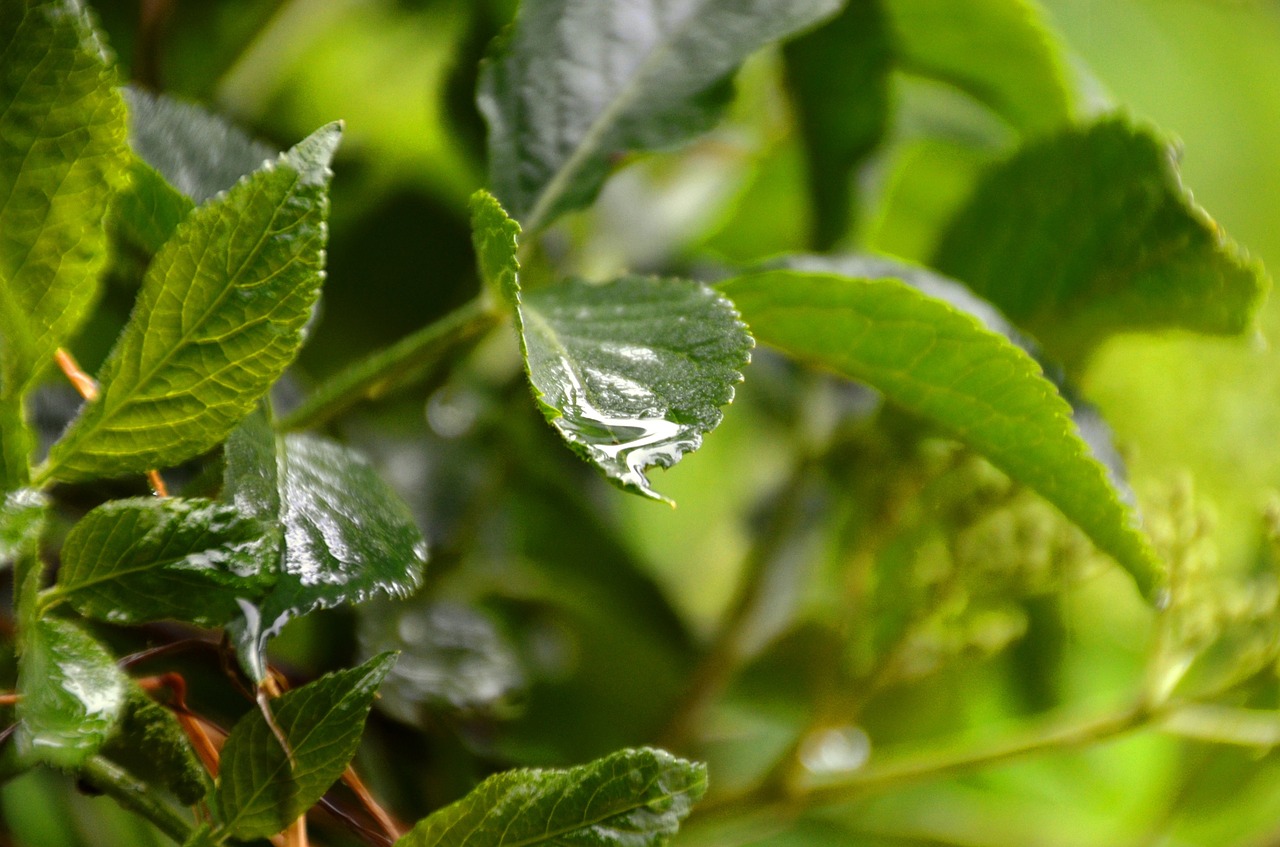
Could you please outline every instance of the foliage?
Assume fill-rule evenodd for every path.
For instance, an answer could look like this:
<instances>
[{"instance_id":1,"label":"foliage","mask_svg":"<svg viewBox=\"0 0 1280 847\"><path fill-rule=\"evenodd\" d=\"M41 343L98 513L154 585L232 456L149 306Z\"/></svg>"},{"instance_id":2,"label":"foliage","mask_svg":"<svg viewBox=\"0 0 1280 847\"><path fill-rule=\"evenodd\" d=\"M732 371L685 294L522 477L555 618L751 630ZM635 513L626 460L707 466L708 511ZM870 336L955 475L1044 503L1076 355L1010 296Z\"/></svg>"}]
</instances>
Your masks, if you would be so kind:
<instances>
[{"instance_id":1,"label":"foliage","mask_svg":"<svg viewBox=\"0 0 1280 847\"><path fill-rule=\"evenodd\" d=\"M1238 337L1258 329L1269 278L1183 188L1173 141L1152 125L1101 103L1033 0L652 0L370 4L360 12L299 0L277 7L257 41L246 32L187 54L226 60L221 87L189 77L185 93L221 103L282 144L260 142L229 116L160 90L157 19L135 30L111 2L12 0L0 7L0 551L11 587L0 806L16 833L31 822L14 805L23 790L69 798L51 770L102 793L147 823L104 826L96 844L164 837L193 846L260 840L388 845L843 843L1026 843L1031 836L968 831L964 818L1071 775L1066 752L1132 734L1159 739L1168 805L1193 795L1194 750L1242 785L1251 775L1222 749L1280 744L1280 541L1276 506L1246 508L1227 538L1211 518L1219 480L1138 471L1141 445L1114 434L1090 382L1111 341L1165 330ZM383 85L365 85L347 127L328 116L298 127L310 90L341 90L352 52L390 50L408 32L405 55L436 57L432 121L396 156L376 130ZM338 35L305 51L304 76L343 68L317 89L301 82L256 116L231 92L277 59L263 54L313 25ZM1152 841L1175 813L1160 807L1131 825L1062 842ZM967 169L947 184L928 156L956 149ZM136 81L125 85L108 41L132 46ZM1262 838L1271 822L1233 824L1232 838ZM1064 805L1074 813L1107 792L1078 790ZM406 107L388 72L390 126ZM896 231L913 255L877 252ZM1075 654L1099 671L1080 683Z\"/></svg>"}]
</instances>

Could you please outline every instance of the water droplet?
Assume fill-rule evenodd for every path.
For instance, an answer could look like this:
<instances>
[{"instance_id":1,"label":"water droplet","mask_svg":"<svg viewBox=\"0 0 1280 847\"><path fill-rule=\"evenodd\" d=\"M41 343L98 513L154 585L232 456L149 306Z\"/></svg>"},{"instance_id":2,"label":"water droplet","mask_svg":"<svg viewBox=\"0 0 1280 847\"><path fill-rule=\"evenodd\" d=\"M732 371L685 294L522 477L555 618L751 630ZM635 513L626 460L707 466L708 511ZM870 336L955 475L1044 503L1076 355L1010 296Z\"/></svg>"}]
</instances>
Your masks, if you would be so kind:
<instances>
[{"instance_id":1,"label":"water droplet","mask_svg":"<svg viewBox=\"0 0 1280 847\"><path fill-rule=\"evenodd\" d=\"M871 743L866 733L859 727L846 726L819 731L812 734L804 741L800 751L801 761L806 769L816 775L846 773L857 770L864 766L870 757Z\"/></svg>"},{"instance_id":2,"label":"water droplet","mask_svg":"<svg viewBox=\"0 0 1280 847\"><path fill-rule=\"evenodd\" d=\"M426 412L427 421L433 431L440 437L446 439L454 439L464 436L472 429L479 415L480 401L474 393L451 386L446 386L433 393L427 403Z\"/></svg>"}]
</instances>

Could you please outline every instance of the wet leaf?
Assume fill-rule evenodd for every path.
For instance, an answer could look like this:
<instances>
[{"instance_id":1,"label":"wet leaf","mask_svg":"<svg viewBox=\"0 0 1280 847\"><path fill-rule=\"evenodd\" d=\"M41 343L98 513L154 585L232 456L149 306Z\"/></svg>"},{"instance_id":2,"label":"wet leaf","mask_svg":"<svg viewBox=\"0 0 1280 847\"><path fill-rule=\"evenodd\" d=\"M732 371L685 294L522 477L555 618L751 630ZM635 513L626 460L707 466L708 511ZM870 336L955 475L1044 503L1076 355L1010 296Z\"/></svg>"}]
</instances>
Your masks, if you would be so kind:
<instances>
[{"instance_id":1,"label":"wet leaf","mask_svg":"<svg viewBox=\"0 0 1280 847\"><path fill-rule=\"evenodd\" d=\"M1071 425L1070 409L1027 354L971 317L894 279L860 279L786 271L771 271L741 277L723 284L720 289L732 298L760 340L800 360L868 384L904 408L931 421L978 450L996 466L1045 497L1133 575L1141 590L1150 597L1160 584L1160 566L1130 509L1119 499L1105 472Z\"/></svg>"},{"instance_id":2,"label":"wet leaf","mask_svg":"<svg viewBox=\"0 0 1280 847\"><path fill-rule=\"evenodd\" d=\"M48 500L40 491L23 488L6 494L0 507L0 566L7 565L20 556L34 552L36 544L44 528L48 507Z\"/></svg>"},{"instance_id":3,"label":"wet leaf","mask_svg":"<svg viewBox=\"0 0 1280 847\"><path fill-rule=\"evenodd\" d=\"M156 702L136 684L130 684L119 729L102 749L102 754L149 784L164 786L182 803L192 805L203 801L212 789L212 781L196 754L172 711Z\"/></svg>"},{"instance_id":4,"label":"wet leaf","mask_svg":"<svg viewBox=\"0 0 1280 847\"><path fill-rule=\"evenodd\" d=\"M125 107L115 87L115 76L89 15L80 3L70 0L8 1L0 7L0 336L4 337L0 367L0 397L7 399L22 395L53 361L54 351L75 333L95 297L108 246L104 222L111 194L124 182L126 165Z\"/></svg>"},{"instance_id":5,"label":"wet leaf","mask_svg":"<svg viewBox=\"0 0 1280 847\"><path fill-rule=\"evenodd\" d=\"M1020 132L1028 134L1041 133L1063 127L1072 120L1076 98L1063 44L1045 23L1043 11L1031 0L966 0L960 4L951 0L883 0L893 33L899 64L906 70L953 85L986 105Z\"/></svg>"},{"instance_id":6,"label":"wet leaf","mask_svg":"<svg viewBox=\"0 0 1280 847\"><path fill-rule=\"evenodd\" d=\"M19 700L17 707L19 722L16 740L21 757L28 761L69 769L74 768L100 749L115 728L122 714L127 691L127 681L106 649L82 629L70 621L46 616L23 628L18 684Z\"/></svg>"},{"instance_id":7,"label":"wet leaf","mask_svg":"<svg viewBox=\"0 0 1280 847\"><path fill-rule=\"evenodd\" d=\"M1151 131L1131 125L1123 119L1109 119L1090 126L1067 131L1027 146L1010 160L990 170L944 232L932 265L967 285L1036 337L1055 357L1073 367L1100 341L1114 332L1176 328L1219 334L1241 333L1249 327L1270 284L1260 266L1229 240L1180 184L1172 146Z\"/></svg>"},{"instance_id":8,"label":"wet leaf","mask_svg":"<svg viewBox=\"0 0 1280 847\"><path fill-rule=\"evenodd\" d=\"M38 479L74 480L121 475L169 466L206 450L223 440L294 358L323 277L329 162L341 132L335 123L321 129L287 153L185 219L148 268L134 313L100 372L101 396L87 405L52 449Z\"/></svg>"},{"instance_id":9,"label":"wet leaf","mask_svg":"<svg viewBox=\"0 0 1280 847\"><path fill-rule=\"evenodd\" d=\"M291 768L289 759L260 710L250 711L236 724L223 749L216 801L223 831L240 839L269 837L283 830L320 799L344 771L358 747L368 712L382 680L396 659L395 654L383 654L356 668L331 674L273 700L270 706L276 722L289 742L295 764Z\"/></svg>"},{"instance_id":10,"label":"wet leaf","mask_svg":"<svg viewBox=\"0 0 1280 847\"><path fill-rule=\"evenodd\" d=\"M420 585L427 547L408 507L361 455L335 442L311 435L290 435L275 442L279 514L274 522L283 540L277 580L244 619L232 624L242 663L254 678L262 679L264 646L289 620L319 609L360 602L376 595L407 596ZM262 490L263 478L241 475L224 496L268 506L272 498ZM247 494L249 484L257 487L258 495ZM268 449L261 441L255 449Z\"/></svg>"},{"instance_id":11,"label":"wet leaf","mask_svg":"<svg viewBox=\"0 0 1280 847\"><path fill-rule=\"evenodd\" d=\"M92 510L73 527L65 540L57 585L45 594L46 601L64 600L88 617L124 624L172 619L215 628L239 616L243 603L251 603L264 594L275 579L276 549L258 521L243 516L236 508L206 500L173 498L113 500Z\"/></svg>"},{"instance_id":12,"label":"wet leaf","mask_svg":"<svg viewBox=\"0 0 1280 847\"><path fill-rule=\"evenodd\" d=\"M700 446L703 434L717 427L723 415L719 407L731 401L741 368L748 362L752 341L730 303L703 284L681 280L627 277L602 285L573 280L525 294L517 312L530 382L547 418L571 446L623 487L660 500L644 473L649 466L669 467Z\"/></svg>"},{"instance_id":13,"label":"wet leaf","mask_svg":"<svg viewBox=\"0 0 1280 847\"><path fill-rule=\"evenodd\" d=\"M591 202L615 159L626 152L672 146L710 127L720 115L730 92L725 80L751 52L836 12L839 0L650 0L621 4L573 0L529 0L521 5L516 26L483 69L478 94L479 106L489 125L490 174L495 194L528 232L536 232L560 214Z\"/></svg>"},{"instance_id":14,"label":"wet leaf","mask_svg":"<svg viewBox=\"0 0 1280 847\"><path fill-rule=\"evenodd\" d=\"M462 847L467 844L503 847L550 845L590 847L656 847L667 843L706 789L706 766L682 760L658 749L623 750L589 764L564 770L516 770L491 776L464 798L426 818L396 843L396 847Z\"/></svg>"},{"instance_id":15,"label":"wet leaf","mask_svg":"<svg viewBox=\"0 0 1280 847\"><path fill-rule=\"evenodd\" d=\"M496 199L485 190L474 193L471 199L471 216L472 238L479 266L481 279L489 290L511 306L515 306L519 298L518 280L519 262L517 256L517 242L520 232L520 225L510 218Z\"/></svg>"},{"instance_id":16,"label":"wet leaf","mask_svg":"<svg viewBox=\"0 0 1280 847\"><path fill-rule=\"evenodd\" d=\"M807 179L815 223L811 244L818 250L828 249L850 230L854 215L854 175L857 168L880 143L887 125L889 113L889 80L894 58L892 38L880 0L850 0L843 11L825 25L787 44L784 49L788 87L791 91L808 163Z\"/></svg>"}]
</instances>

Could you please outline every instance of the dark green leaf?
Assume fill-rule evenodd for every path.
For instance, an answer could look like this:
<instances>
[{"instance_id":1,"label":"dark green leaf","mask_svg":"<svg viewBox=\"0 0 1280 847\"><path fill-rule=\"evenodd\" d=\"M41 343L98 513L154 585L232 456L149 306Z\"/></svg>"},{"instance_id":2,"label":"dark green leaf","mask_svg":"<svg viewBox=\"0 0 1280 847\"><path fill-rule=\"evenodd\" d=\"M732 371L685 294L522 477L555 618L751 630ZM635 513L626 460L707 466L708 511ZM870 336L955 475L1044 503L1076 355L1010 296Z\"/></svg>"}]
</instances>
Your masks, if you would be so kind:
<instances>
[{"instance_id":1,"label":"dark green leaf","mask_svg":"<svg viewBox=\"0 0 1280 847\"><path fill-rule=\"evenodd\" d=\"M327 207L328 163L341 135L338 124L326 126L221 197L196 209L149 265L134 313L100 373L101 396L88 404L52 450L39 478L72 480L127 474L177 463L216 445L253 406L295 356L322 279Z\"/></svg>"},{"instance_id":2,"label":"dark green leaf","mask_svg":"<svg viewBox=\"0 0 1280 847\"><path fill-rule=\"evenodd\" d=\"M486 191L481 190L471 197L472 238L479 266L481 279L490 291L512 306L517 304L519 297L518 280L519 262L517 256L517 241L520 234L520 226L508 216L496 199Z\"/></svg>"},{"instance_id":3,"label":"dark green leaf","mask_svg":"<svg viewBox=\"0 0 1280 847\"><path fill-rule=\"evenodd\" d=\"M105 648L73 622L46 616L23 629L18 684L19 700L17 708L19 723L16 739L20 753L27 761L43 763L62 768L74 768L99 749L114 730L122 714L127 691L127 681Z\"/></svg>"},{"instance_id":4,"label":"dark green leaf","mask_svg":"<svg viewBox=\"0 0 1280 847\"><path fill-rule=\"evenodd\" d=\"M731 401L741 368L748 362L752 341L730 303L706 286L688 281L627 277L602 285L573 280L525 294L518 310L529 378L545 414L568 443L621 486L658 499L643 471L654 464L669 467L700 446L703 435L719 424L722 414L719 407Z\"/></svg>"},{"instance_id":5,"label":"dark green leaf","mask_svg":"<svg viewBox=\"0 0 1280 847\"><path fill-rule=\"evenodd\" d=\"M268 837L283 830L314 804L342 774L358 747L367 715L380 683L395 661L395 654L382 654L357 668L331 674L283 695L270 703L275 721L290 745L294 766L260 711L251 711L236 724L223 749L216 799L223 829L232 836L243 839Z\"/></svg>"},{"instance_id":6,"label":"dark green leaf","mask_svg":"<svg viewBox=\"0 0 1280 847\"><path fill-rule=\"evenodd\" d=\"M597 193L615 157L627 152L674 145L708 128L718 118L729 92L723 82L753 51L836 12L840 0L644 0L628 3L601 3L590 0L529 0L522 4L515 28L482 73L478 103L488 122L491 183L497 196L528 232L536 232L561 213L589 203Z\"/></svg>"},{"instance_id":7,"label":"dark green leaf","mask_svg":"<svg viewBox=\"0 0 1280 847\"><path fill-rule=\"evenodd\" d=\"M850 0L844 10L827 24L787 44L784 49L788 82L794 101L808 161L808 183L815 221L812 243L815 249L827 250L849 231L854 213L854 171L881 141L889 117L888 83L893 61L893 45L880 0Z\"/></svg>"},{"instance_id":8,"label":"dark green leaf","mask_svg":"<svg viewBox=\"0 0 1280 847\"><path fill-rule=\"evenodd\" d=\"M565 770L516 770L492 776L461 800L427 817L396 843L398 847L530 847L541 845L564 847L656 847L667 843L706 789L706 766L679 759L657 749L623 750L595 762Z\"/></svg>"},{"instance_id":9,"label":"dark green leaf","mask_svg":"<svg viewBox=\"0 0 1280 847\"><path fill-rule=\"evenodd\" d=\"M48 508L48 499L40 492L33 489L19 489L5 495L0 507L0 565L6 565L20 556L33 553L44 527Z\"/></svg>"},{"instance_id":10,"label":"dark green leaf","mask_svg":"<svg viewBox=\"0 0 1280 847\"><path fill-rule=\"evenodd\" d=\"M963 90L1007 120L1016 129L1026 134L1050 131L1068 124L1073 116L1075 96L1069 83L1070 75L1063 46L1043 21L1043 13L1032 0L882 0L892 25L899 62L907 70L943 81Z\"/></svg>"},{"instance_id":11,"label":"dark green leaf","mask_svg":"<svg viewBox=\"0 0 1280 847\"><path fill-rule=\"evenodd\" d=\"M170 619L218 627L237 617L243 605L263 595L275 578L275 545L258 521L243 516L236 508L206 500L171 498L113 500L92 510L73 527L65 540L57 585L46 594L46 601L65 600L86 616L118 623L136 623Z\"/></svg>"},{"instance_id":12,"label":"dark green leaf","mask_svg":"<svg viewBox=\"0 0 1280 847\"><path fill-rule=\"evenodd\" d=\"M1031 358L1003 337L982 327L975 319L894 279L853 279L830 275L773 271L741 277L720 286L736 303L760 340L799 359L870 385L904 408L931 421L973 446L999 468L1045 497L1133 575L1143 592L1151 596L1160 583L1160 566L1130 511L1118 498L1102 466L1092 458L1070 421L1070 410Z\"/></svg>"},{"instance_id":13,"label":"dark green leaf","mask_svg":"<svg viewBox=\"0 0 1280 847\"><path fill-rule=\"evenodd\" d=\"M8 399L22 394L50 364L55 350L76 331L96 295L98 278L106 256L105 216L112 193L124 180L127 163L124 104L114 86L115 77L92 22L82 5L74 0L7 0L0 9L0 333L5 338L0 365L0 395Z\"/></svg>"},{"instance_id":14,"label":"dark green leaf","mask_svg":"<svg viewBox=\"0 0 1280 847\"><path fill-rule=\"evenodd\" d=\"M278 441L280 525L284 541L278 579L250 617L232 626L246 669L259 680L263 672L261 655L268 639L276 635L289 620L319 609L360 602L376 595L408 596L420 583L426 556L426 545L409 509L361 455L334 442L311 435L291 435ZM238 499L244 488L231 492Z\"/></svg>"},{"instance_id":15,"label":"dark green leaf","mask_svg":"<svg viewBox=\"0 0 1280 847\"><path fill-rule=\"evenodd\" d=\"M1074 367L1104 337L1118 331L1175 327L1216 334L1242 333L1250 324L1269 284L1259 264L1248 259L1221 231L1181 185L1174 163L1174 148L1153 133L1117 118L1033 143L1004 164L991 169L945 231L932 264L967 285L1037 337L1054 356Z\"/></svg>"},{"instance_id":16,"label":"dark green leaf","mask_svg":"<svg viewBox=\"0 0 1280 847\"><path fill-rule=\"evenodd\" d=\"M212 782L173 713L156 702L136 684L130 684L119 729L103 748L102 754L149 784L164 786L185 804L192 805L203 801L212 789Z\"/></svg>"}]
</instances>

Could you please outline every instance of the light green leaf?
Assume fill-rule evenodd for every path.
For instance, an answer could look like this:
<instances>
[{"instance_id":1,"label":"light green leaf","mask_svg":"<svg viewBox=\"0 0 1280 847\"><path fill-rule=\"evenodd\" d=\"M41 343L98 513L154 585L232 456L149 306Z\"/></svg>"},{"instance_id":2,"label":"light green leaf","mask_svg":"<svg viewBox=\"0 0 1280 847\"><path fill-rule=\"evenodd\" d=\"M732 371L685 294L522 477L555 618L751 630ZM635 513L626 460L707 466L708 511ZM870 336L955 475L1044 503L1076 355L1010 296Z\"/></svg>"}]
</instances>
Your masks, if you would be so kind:
<instances>
[{"instance_id":1,"label":"light green leaf","mask_svg":"<svg viewBox=\"0 0 1280 847\"><path fill-rule=\"evenodd\" d=\"M229 506L205 500L173 498L113 500L92 510L71 529L64 544L57 584L45 594L44 603L65 600L88 617L124 624L170 619L214 627L238 617L243 605L263 595L275 579L276 552L273 538L264 534L262 525Z\"/></svg>"},{"instance_id":2,"label":"light green leaf","mask_svg":"<svg viewBox=\"0 0 1280 847\"><path fill-rule=\"evenodd\" d=\"M517 312L530 382L547 418L576 452L596 464L609 478L626 488L660 500L644 473L652 465L670 466L701 445L702 435L714 429L722 419L721 406L730 402L753 343L731 303L703 284L682 280L627 277L602 285L573 280L524 294Z\"/></svg>"},{"instance_id":3,"label":"light green leaf","mask_svg":"<svg viewBox=\"0 0 1280 847\"><path fill-rule=\"evenodd\" d=\"M1004 118L1019 132L1030 134L1050 131L1068 124L1073 118L1076 97L1072 89L1064 46L1044 21L1044 13L1033 0L882 0L893 30L899 63L906 70L936 79L963 90Z\"/></svg>"},{"instance_id":4,"label":"light green leaf","mask_svg":"<svg viewBox=\"0 0 1280 847\"><path fill-rule=\"evenodd\" d=\"M36 475L40 479L78 480L121 475L172 465L217 445L252 407L294 358L323 277L329 162L341 134L340 125L330 124L186 219L148 268L134 313L102 370L100 397L83 408Z\"/></svg>"},{"instance_id":5,"label":"light green leaf","mask_svg":"<svg viewBox=\"0 0 1280 847\"><path fill-rule=\"evenodd\" d=\"M817 22L839 9L839 0L643 0L626 3L601 3L594 0L525 0L514 29L483 70L478 93L479 106L488 122L491 183L497 196L528 232L537 232L559 214L588 204L598 191L615 157L627 152L675 145L706 129L719 117L729 92L725 80L754 50Z\"/></svg>"},{"instance_id":6,"label":"light green leaf","mask_svg":"<svg viewBox=\"0 0 1280 847\"><path fill-rule=\"evenodd\" d=\"M317 802L343 773L358 747L366 718L381 681L395 661L395 653L381 654L356 668L327 675L307 685L288 692L271 703L274 720L290 744L294 766L260 711L250 711L236 724L223 749L215 800L223 830L238 839L263 838L279 833Z\"/></svg>"},{"instance_id":7,"label":"light green leaf","mask_svg":"<svg viewBox=\"0 0 1280 847\"><path fill-rule=\"evenodd\" d=\"M396 847L535 847L540 844L561 847L657 847L668 842L696 802L704 795L707 782L705 766L679 759L663 751L648 748L620 751L591 763L565 770L516 770L492 776L459 801L425 818L396 843Z\"/></svg>"},{"instance_id":8,"label":"light green leaf","mask_svg":"<svg viewBox=\"0 0 1280 847\"><path fill-rule=\"evenodd\" d=\"M771 271L737 278L721 285L721 290L733 299L759 340L806 362L873 386L898 405L931 421L978 450L999 468L1045 497L1131 573L1144 593L1151 597L1161 584L1161 569L1131 510L1119 500L1102 466L1093 459L1071 423L1070 410L1031 358L1003 337L982 327L975 319L894 279L862 279L787 271Z\"/></svg>"},{"instance_id":9,"label":"light green leaf","mask_svg":"<svg viewBox=\"0 0 1280 847\"><path fill-rule=\"evenodd\" d=\"M1009 160L989 171L943 234L932 265L964 283L1030 332L1057 358L1074 367L1102 339L1117 331L1179 328L1218 334L1240 333L1249 327L1270 284L1261 267L1229 240L1180 184L1172 146L1149 130L1133 126L1123 119L1111 119L1033 143Z\"/></svg>"},{"instance_id":10,"label":"light green leaf","mask_svg":"<svg viewBox=\"0 0 1280 847\"><path fill-rule=\"evenodd\" d=\"M826 251L850 230L854 215L854 171L879 144L887 125L889 113L889 78L894 58L893 41L880 0L851 0L835 19L784 46L786 72L807 157L809 194L814 211L813 248Z\"/></svg>"},{"instance_id":11,"label":"light green leaf","mask_svg":"<svg viewBox=\"0 0 1280 847\"><path fill-rule=\"evenodd\" d=\"M0 566L7 565L20 556L34 553L35 547L44 528L48 510L48 499L39 491L27 488L8 492L0 505Z\"/></svg>"},{"instance_id":12,"label":"light green leaf","mask_svg":"<svg viewBox=\"0 0 1280 847\"><path fill-rule=\"evenodd\" d=\"M104 220L112 193L123 183L127 165L124 104L115 88L115 77L88 13L77 0L7 0L0 7L0 336L4 336L0 369L0 395L7 399L22 395L52 362L54 351L73 335L96 295L98 278L105 262L107 241Z\"/></svg>"},{"instance_id":13,"label":"light green leaf","mask_svg":"<svg viewBox=\"0 0 1280 847\"><path fill-rule=\"evenodd\" d=\"M262 654L267 643L288 621L318 609L361 602L379 594L405 598L420 585L427 546L407 506L361 455L335 442L309 435L289 435L275 443L278 499L270 497L260 477L243 475L229 478L225 495L259 515L275 500L279 509L271 539L283 539L275 585L253 605L252 613L231 625L245 669L257 680L264 675ZM254 449L261 451L269 448L260 440Z\"/></svg>"},{"instance_id":14,"label":"light green leaf","mask_svg":"<svg viewBox=\"0 0 1280 847\"><path fill-rule=\"evenodd\" d=\"M519 224L510 218L496 199L489 192L482 190L472 196L470 206L473 245L476 253L481 279L489 291L511 306L515 306L519 301L517 243L521 230Z\"/></svg>"},{"instance_id":15,"label":"light green leaf","mask_svg":"<svg viewBox=\"0 0 1280 847\"><path fill-rule=\"evenodd\" d=\"M19 702L16 709L19 721L16 739L20 756L27 761L72 769L99 750L115 728L122 714L127 690L127 681L105 648L73 622L47 616L23 628L18 681Z\"/></svg>"}]
</instances>

